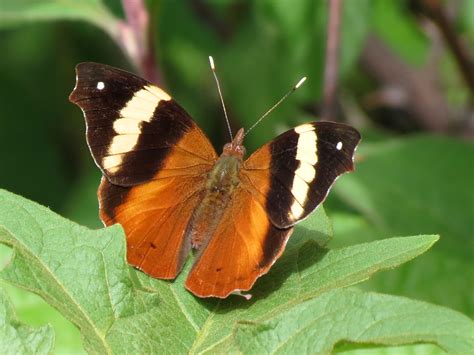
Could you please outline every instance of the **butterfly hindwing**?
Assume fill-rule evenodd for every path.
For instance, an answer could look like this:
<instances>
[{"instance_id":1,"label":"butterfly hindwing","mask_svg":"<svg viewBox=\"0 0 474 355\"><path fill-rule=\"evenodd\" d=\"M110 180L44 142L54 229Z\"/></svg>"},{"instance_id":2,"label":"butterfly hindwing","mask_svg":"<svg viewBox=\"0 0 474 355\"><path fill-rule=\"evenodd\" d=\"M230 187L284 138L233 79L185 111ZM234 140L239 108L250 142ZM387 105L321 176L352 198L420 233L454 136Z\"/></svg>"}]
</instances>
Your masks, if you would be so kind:
<instances>
[{"instance_id":1,"label":"butterfly hindwing","mask_svg":"<svg viewBox=\"0 0 474 355\"><path fill-rule=\"evenodd\" d=\"M164 279L174 279L181 269L189 253L191 245L190 239L186 237L186 229L190 218L198 202L204 179L198 176L177 179L173 177L154 180L134 187L124 187L111 184L104 176L99 189L100 215L106 225L119 223L123 226L127 239L127 258L128 262L153 277Z\"/></svg>"},{"instance_id":2,"label":"butterfly hindwing","mask_svg":"<svg viewBox=\"0 0 474 355\"><path fill-rule=\"evenodd\" d=\"M278 229L271 223L264 208L243 183L234 193L232 199L227 206L211 239L198 252L193 266L187 277L185 287L194 294L201 297L217 297L224 298L234 292L250 290L257 278L268 272L270 268L283 251L287 241L293 229Z\"/></svg>"},{"instance_id":3,"label":"butterfly hindwing","mask_svg":"<svg viewBox=\"0 0 474 355\"><path fill-rule=\"evenodd\" d=\"M273 224L279 228L288 228L309 215L325 198L334 182L338 176L353 169L353 155L361 136L353 127L339 123L321 121L301 125L282 134L269 143L263 146L248 158L244 163L243 174L247 183L264 206Z\"/></svg>"}]
</instances>

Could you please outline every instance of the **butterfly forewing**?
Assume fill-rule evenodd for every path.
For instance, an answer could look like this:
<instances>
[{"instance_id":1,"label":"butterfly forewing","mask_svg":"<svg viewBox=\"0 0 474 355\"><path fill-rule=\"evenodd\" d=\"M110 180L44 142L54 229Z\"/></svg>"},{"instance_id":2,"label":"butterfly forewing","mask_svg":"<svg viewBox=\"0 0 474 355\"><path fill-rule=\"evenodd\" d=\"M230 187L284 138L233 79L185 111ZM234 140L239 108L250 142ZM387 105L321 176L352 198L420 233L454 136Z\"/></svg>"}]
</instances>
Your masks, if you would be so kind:
<instances>
[{"instance_id":1,"label":"butterfly forewing","mask_svg":"<svg viewBox=\"0 0 474 355\"><path fill-rule=\"evenodd\" d=\"M280 228L288 228L309 215L325 198L330 188L338 176L353 169L353 155L361 136L353 127L339 123L321 121L304 124L282 134L269 143L263 146L248 158L244 164L243 179L265 207L273 224Z\"/></svg>"},{"instance_id":2,"label":"butterfly forewing","mask_svg":"<svg viewBox=\"0 0 474 355\"><path fill-rule=\"evenodd\" d=\"M96 163L111 183L123 186L130 186L149 181L161 170L163 162L169 155L172 148L178 146L181 139L188 134L194 134L196 146L180 146L183 150L191 148L187 153L193 156L196 163L206 164L217 157L211 144L184 109L164 91L141 78L121 70L98 63L81 63L76 68L77 79L76 86L70 97L71 101L77 104L83 110L87 126L87 141Z\"/></svg>"}]
</instances>

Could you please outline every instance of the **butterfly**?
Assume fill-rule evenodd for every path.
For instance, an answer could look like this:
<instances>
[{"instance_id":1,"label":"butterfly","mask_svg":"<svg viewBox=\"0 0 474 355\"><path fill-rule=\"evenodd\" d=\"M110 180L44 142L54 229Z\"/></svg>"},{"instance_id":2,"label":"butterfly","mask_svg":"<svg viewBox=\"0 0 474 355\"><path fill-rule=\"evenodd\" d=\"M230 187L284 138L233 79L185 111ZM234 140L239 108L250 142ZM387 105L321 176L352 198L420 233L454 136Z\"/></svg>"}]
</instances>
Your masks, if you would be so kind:
<instances>
[{"instance_id":1,"label":"butterfly","mask_svg":"<svg viewBox=\"0 0 474 355\"><path fill-rule=\"evenodd\" d=\"M196 249L194 262L185 282L185 287L196 296L225 298L231 294L250 290L259 276L265 275L283 252L295 224L307 217L325 198L330 188L339 175L353 170L353 155L361 136L356 129L341 123L320 121L303 124L280 135L257 150L247 158L243 144L244 130L240 129L230 143L225 144L219 156L207 137L183 108L165 91L138 76L106 65L95 63L79 63L76 68L76 85L69 99L81 108L84 114L87 128L86 137L92 156L103 175L98 192L100 218L106 226L120 223L124 229L127 241L127 261L150 276L161 279L175 279L182 269L192 248Z\"/></svg>"}]
</instances>

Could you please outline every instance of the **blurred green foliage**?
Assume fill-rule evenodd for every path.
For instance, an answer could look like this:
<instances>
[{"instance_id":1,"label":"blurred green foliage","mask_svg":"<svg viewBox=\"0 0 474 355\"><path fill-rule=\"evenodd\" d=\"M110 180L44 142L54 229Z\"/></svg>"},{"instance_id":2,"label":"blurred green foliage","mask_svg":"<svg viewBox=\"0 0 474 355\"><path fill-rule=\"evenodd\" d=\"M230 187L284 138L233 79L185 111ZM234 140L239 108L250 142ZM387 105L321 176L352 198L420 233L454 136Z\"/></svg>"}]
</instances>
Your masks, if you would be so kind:
<instances>
[{"instance_id":1,"label":"blurred green foliage","mask_svg":"<svg viewBox=\"0 0 474 355\"><path fill-rule=\"evenodd\" d=\"M359 152L355 173L341 178L326 204L335 228L334 245L346 245L390 235L441 233L441 241L425 256L399 270L382 274L365 285L369 289L409 296L447 306L473 317L472 286L473 264L474 200L472 188L474 155L472 142L430 137L427 131L423 137L396 136L394 132L375 126L361 107L362 98L375 88L374 80L361 67L359 59L368 35L376 35L410 66L421 69L429 59L430 42L406 1L361 0L343 2L340 78L341 95L346 106L345 119L362 129L364 141ZM97 212L96 191L100 176L85 144L83 114L67 100L74 85L74 66L80 61L96 61L134 71L131 64L110 36L123 13L119 1L0 0L0 15L0 187L34 200L75 221L91 227L101 227ZM246 145L249 152L288 128L313 119L322 97L327 11L326 2L310 0L212 1L153 1L148 1L159 66L164 76L163 85L194 118L209 136L219 151L227 137L216 89L208 64L208 55L214 56L234 129L249 126L302 76L308 76L308 82L249 135ZM81 352L78 331L58 313L36 296L5 285L21 320L34 326L51 322L57 329L56 350L62 352ZM461 107L466 104L469 96L452 55L445 49L439 69L445 96L451 105ZM458 15L455 23L458 33L472 48L474 44L474 1L455 1ZM214 13L212 19L203 15L202 6ZM2 247L3 260L7 260L10 253ZM362 120L352 117L354 112L362 116Z\"/></svg>"}]
</instances>

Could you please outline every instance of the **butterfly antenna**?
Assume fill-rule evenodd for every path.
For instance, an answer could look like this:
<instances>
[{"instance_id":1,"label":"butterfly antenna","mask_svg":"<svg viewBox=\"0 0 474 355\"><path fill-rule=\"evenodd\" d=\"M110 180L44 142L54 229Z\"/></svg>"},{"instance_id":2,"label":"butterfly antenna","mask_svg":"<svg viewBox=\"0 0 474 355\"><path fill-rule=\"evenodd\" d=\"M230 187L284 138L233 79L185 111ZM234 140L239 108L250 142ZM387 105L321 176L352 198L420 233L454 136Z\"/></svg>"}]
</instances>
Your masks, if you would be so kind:
<instances>
[{"instance_id":1,"label":"butterfly antenna","mask_svg":"<svg viewBox=\"0 0 474 355\"><path fill-rule=\"evenodd\" d=\"M224 113L229 133L231 141L233 140L232 130L231 129L230 124L227 113L222 94L219 81L216 73L214 61L212 56L209 56L210 67L211 67L216 83L219 95Z\"/></svg>"},{"instance_id":2,"label":"butterfly antenna","mask_svg":"<svg viewBox=\"0 0 474 355\"><path fill-rule=\"evenodd\" d=\"M244 137L256 126L269 114L297 89L303 84L306 79L306 77L301 78L298 83L289 91L277 102L259 118L246 132L244 136Z\"/></svg>"}]
</instances>

